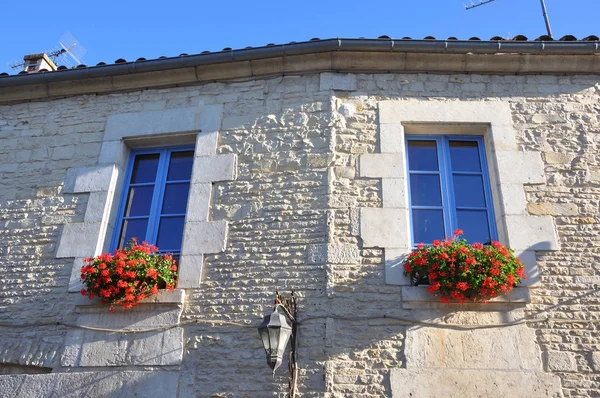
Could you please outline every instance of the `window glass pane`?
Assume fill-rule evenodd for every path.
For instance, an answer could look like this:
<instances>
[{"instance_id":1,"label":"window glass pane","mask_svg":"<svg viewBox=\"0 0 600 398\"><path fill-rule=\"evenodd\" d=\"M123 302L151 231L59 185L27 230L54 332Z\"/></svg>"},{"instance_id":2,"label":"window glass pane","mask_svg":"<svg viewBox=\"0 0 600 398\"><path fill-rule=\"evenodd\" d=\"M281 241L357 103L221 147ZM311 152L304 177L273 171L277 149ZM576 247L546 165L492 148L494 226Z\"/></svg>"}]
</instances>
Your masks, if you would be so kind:
<instances>
[{"instance_id":1,"label":"window glass pane","mask_svg":"<svg viewBox=\"0 0 600 398\"><path fill-rule=\"evenodd\" d=\"M414 209L412 212L412 219L414 238L414 244L422 243L430 243L437 239L443 239L445 236L444 229L443 214L443 210L432 210Z\"/></svg>"},{"instance_id":2,"label":"window glass pane","mask_svg":"<svg viewBox=\"0 0 600 398\"><path fill-rule=\"evenodd\" d=\"M173 152L171 155L167 178L168 181L179 180L190 180L191 176L193 160L194 151L187 151L183 152Z\"/></svg>"},{"instance_id":3,"label":"window glass pane","mask_svg":"<svg viewBox=\"0 0 600 398\"><path fill-rule=\"evenodd\" d=\"M180 251L183 234L184 224L184 216L179 217L162 217L160 221L156 246L162 251Z\"/></svg>"},{"instance_id":4,"label":"window glass pane","mask_svg":"<svg viewBox=\"0 0 600 398\"><path fill-rule=\"evenodd\" d=\"M452 170L455 171L469 171L480 172L481 170L478 145L477 141L449 141Z\"/></svg>"},{"instance_id":5,"label":"window glass pane","mask_svg":"<svg viewBox=\"0 0 600 398\"><path fill-rule=\"evenodd\" d=\"M442 206L441 198L440 179L439 175L412 174L410 177L411 189L411 206Z\"/></svg>"},{"instance_id":6,"label":"window glass pane","mask_svg":"<svg viewBox=\"0 0 600 398\"><path fill-rule=\"evenodd\" d=\"M162 209L162 214L181 214L186 212L186 209L189 191L189 183L172 183L166 185Z\"/></svg>"},{"instance_id":7,"label":"window glass pane","mask_svg":"<svg viewBox=\"0 0 600 398\"><path fill-rule=\"evenodd\" d=\"M149 186L136 186L130 187L128 195L126 207L124 215L125 217L134 216L146 216L150 214L150 210L151 206L154 187L153 185Z\"/></svg>"},{"instance_id":8,"label":"window glass pane","mask_svg":"<svg viewBox=\"0 0 600 398\"><path fill-rule=\"evenodd\" d=\"M485 203L483 179L481 175L454 175L453 179L455 195L455 203L457 207L486 207Z\"/></svg>"},{"instance_id":9,"label":"window glass pane","mask_svg":"<svg viewBox=\"0 0 600 398\"><path fill-rule=\"evenodd\" d=\"M408 150L409 170L416 170L435 171L439 170L438 165L436 141L422 141L408 140Z\"/></svg>"},{"instance_id":10,"label":"window glass pane","mask_svg":"<svg viewBox=\"0 0 600 398\"><path fill-rule=\"evenodd\" d=\"M488 219L486 211L470 210L457 210L457 217L458 227L464 231L464 238L468 240L470 243L479 242L484 244L490 241L490 237Z\"/></svg>"},{"instance_id":11,"label":"window glass pane","mask_svg":"<svg viewBox=\"0 0 600 398\"><path fill-rule=\"evenodd\" d=\"M149 154L145 155L136 155L131 178L131 183L137 183L154 182L156 177L159 159L160 154Z\"/></svg>"},{"instance_id":12,"label":"window glass pane","mask_svg":"<svg viewBox=\"0 0 600 398\"><path fill-rule=\"evenodd\" d=\"M148 222L148 219L136 219L134 220L124 220L122 224L121 231L119 242L119 247L121 248L125 246L133 237L137 238L139 242L146 240L146 234Z\"/></svg>"}]
</instances>

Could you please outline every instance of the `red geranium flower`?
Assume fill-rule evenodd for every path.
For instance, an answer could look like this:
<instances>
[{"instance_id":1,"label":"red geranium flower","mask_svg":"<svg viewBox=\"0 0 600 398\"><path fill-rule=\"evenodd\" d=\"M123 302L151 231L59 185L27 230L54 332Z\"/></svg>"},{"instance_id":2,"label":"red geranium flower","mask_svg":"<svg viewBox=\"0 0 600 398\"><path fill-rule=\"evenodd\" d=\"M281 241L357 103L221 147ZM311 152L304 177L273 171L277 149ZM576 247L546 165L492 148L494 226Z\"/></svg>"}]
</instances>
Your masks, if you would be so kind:
<instances>
[{"instance_id":1,"label":"red geranium flower","mask_svg":"<svg viewBox=\"0 0 600 398\"><path fill-rule=\"evenodd\" d=\"M468 301L485 302L501 293L508 293L525 277L524 268L521 262L514 256L513 251L498 242L493 242L491 246L485 246L480 243L469 244L464 238L460 238L463 230L454 230L454 237L441 240L434 240L431 246L420 245L408 255L403 265L405 275L418 284L428 279L428 292L437 296L445 303L453 301L461 303Z\"/></svg>"},{"instance_id":2,"label":"red geranium flower","mask_svg":"<svg viewBox=\"0 0 600 398\"><path fill-rule=\"evenodd\" d=\"M85 288L81 290L81 294L91 299L97 295L102 298L101 302L110 304L109 310L112 310L115 304L121 305L124 309L129 309L150 295L157 294L159 290L157 282L163 283L168 290L173 290L176 284L177 268L175 261L171 254L159 254L156 247L145 242L138 244L133 240L129 246L111 253L104 253L94 258L85 258L85 264L81 269L81 277Z\"/></svg>"}]
</instances>

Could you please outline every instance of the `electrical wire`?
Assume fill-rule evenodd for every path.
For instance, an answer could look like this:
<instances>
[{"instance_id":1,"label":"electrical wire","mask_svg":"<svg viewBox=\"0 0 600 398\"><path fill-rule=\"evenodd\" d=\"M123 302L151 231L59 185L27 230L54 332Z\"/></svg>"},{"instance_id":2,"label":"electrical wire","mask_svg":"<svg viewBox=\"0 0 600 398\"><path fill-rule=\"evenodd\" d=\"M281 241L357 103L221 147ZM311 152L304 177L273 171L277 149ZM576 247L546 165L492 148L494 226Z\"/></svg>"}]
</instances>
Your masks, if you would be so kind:
<instances>
[{"instance_id":1,"label":"electrical wire","mask_svg":"<svg viewBox=\"0 0 600 398\"><path fill-rule=\"evenodd\" d=\"M383 315L379 316L357 317L344 317L328 316L312 317L297 320L300 327L306 322L317 320L332 319L342 321L361 321L384 320L393 320L405 325L414 325L446 329L463 330L469 330L488 329L504 327L510 327L523 324L542 323L547 322L551 324L600 324L600 320L587 320L555 319L548 317L540 319L533 319L521 318L514 321L501 323L478 325L468 325L443 322L425 321L388 315ZM196 324L209 324L215 326L231 326L255 329L260 325L258 324L227 321L199 318L179 322L171 325L141 329L114 329L82 325L59 321L52 323L23 324L21 325L0 323L0 327L7 328L40 327L38 326L61 326L108 333L133 334L145 333L168 330L179 327L183 327Z\"/></svg>"},{"instance_id":2,"label":"electrical wire","mask_svg":"<svg viewBox=\"0 0 600 398\"><path fill-rule=\"evenodd\" d=\"M414 325L446 329L463 330L474 330L516 326L523 324L532 324L547 323L551 326L557 324L600 324L600 319L589 320L563 319L551 318L549 314L555 309L561 306L598 292L597 288L582 295L565 300L543 310L533 310L532 312L539 314L547 313L545 318L529 318L524 317L508 322L488 324L472 324L468 325L446 322L426 321L384 314L376 316L363 317L359 316L348 317L344 316L326 316L310 317L296 320L300 327L306 322L317 320L332 319L342 321L394 320L403 325ZM193 318L170 325L141 329L114 329L81 325L60 321L24 324L0 323L0 328L27 328L45 326L60 326L109 333L134 334L168 330L179 327L183 327L196 324L207 324L215 326L232 326L244 328L258 328L259 323L252 323L200 318ZM287 314L287 309L278 301L274 307L282 307ZM288 313L290 320L294 318Z\"/></svg>"}]
</instances>

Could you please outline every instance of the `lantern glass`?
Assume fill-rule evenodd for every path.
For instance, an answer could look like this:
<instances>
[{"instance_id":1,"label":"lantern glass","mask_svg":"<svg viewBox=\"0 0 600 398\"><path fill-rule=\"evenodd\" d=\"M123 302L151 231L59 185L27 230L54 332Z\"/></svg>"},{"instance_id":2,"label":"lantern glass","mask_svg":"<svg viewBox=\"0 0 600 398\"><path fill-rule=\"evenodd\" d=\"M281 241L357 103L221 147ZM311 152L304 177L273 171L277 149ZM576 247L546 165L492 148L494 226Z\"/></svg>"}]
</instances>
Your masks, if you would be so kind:
<instances>
[{"instance_id":1,"label":"lantern glass","mask_svg":"<svg viewBox=\"0 0 600 398\"><path fill-rule=\"evenodd\" d=\"M262 340L269 366L273 369L273 373L281 365L286 346L292 332L292 328L288 323L284 315L283 315L275 311L273 313L264 317L263 322L258 329Z\"/></svg>"},{"instance_id":2,"label":"lantern glass","mask_svg":"<svg viewBox=\"0 0 600 398\"><path fill-rule=\"evenodd\" d=\"M263 346L265 350L267 356L270 355L271 349L269 336L268 329L265 327L263 328L262 324L260 328L259 326L259 333L262 340Z\"/></svg>"}]
</instances>

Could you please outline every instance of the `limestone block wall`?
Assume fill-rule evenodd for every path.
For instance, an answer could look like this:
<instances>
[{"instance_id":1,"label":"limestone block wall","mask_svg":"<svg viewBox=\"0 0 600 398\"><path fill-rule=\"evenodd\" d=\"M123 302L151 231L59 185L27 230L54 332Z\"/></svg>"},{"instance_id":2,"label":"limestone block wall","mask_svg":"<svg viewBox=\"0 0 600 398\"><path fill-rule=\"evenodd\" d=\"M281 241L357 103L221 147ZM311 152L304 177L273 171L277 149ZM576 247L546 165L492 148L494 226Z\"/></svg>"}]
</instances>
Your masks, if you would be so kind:
<instances>
[{"instance_id":1,"label":"limestone block wall","mask_svg":"<svg viewBox=\"0 0 600 398\"><path fill-rule=\"evenodd\" d=\"M299 389L302 396L439 396L440 390L426 389L440 380L458 380L444 387L464 390L459 380L468 367L471 378L491 383L514 376L513 396L591 396L600 394L600 336L595 322L599 316L597 291L600 218L600 159L597 155L600 132L600 79L596 76L504 76L407 74L343 75L327 73L73 98L0 106L0 374L0 391L11 396L45 396L40 386L52 384L66 396L76 396L92 383L100 394L117 396L122 389L152 397L174 391L181 397L284 395L288 385L285 363L273 379L265 362L261 343L253 326L269 309L274 292L295 290L300 298ZM361 174L360 157L383 152L380 104L385 101L449 103L499 103L509 114L516 152L537 153L542 168L540 178L521 184L527 217L544 217L560 245L533 249L538 282L527 290L529 296L518 302L482 308L422 306L407 308L408 292L387 278L385 245L368 244L361 232L361 211L385 208L387 182L380 176ZM187 128L180 119L164 119L161 126L119 115L173 112L217 106L220 114L211 131L216 139L214 156L236 157L231 177L197 181L199 193L210 183L209 207L204 207L197 222L226 224L226 243L222 250L190 252L189 262L194 270L177 298L144 306L128 322L126 314L115 314L114 325L129 328L187 323L162 336L118 337L97 332L90 333L66 324L96 325L111 314L99 315L68 289L76 255L57 252L66 226L85 223L93 190L73 190L69 170L96 168L120 140L107 133L115 128L131 130L131 135L161 135L164 144ZM226 321L231 323L194 323L197 318ZM143 313L152 307L153 314L168 314L155 320ZM509 327L476 329L509 322L519 323ZM196 144L197 156L205 156L204 147ZM99 360L91 368L86 365L90 356ZM161 352L160 357L143 357L151 352ZM417 322L442 323L424 327ZM164 348L177 348L176 356Z\"/></svg>"}]
</instances>

